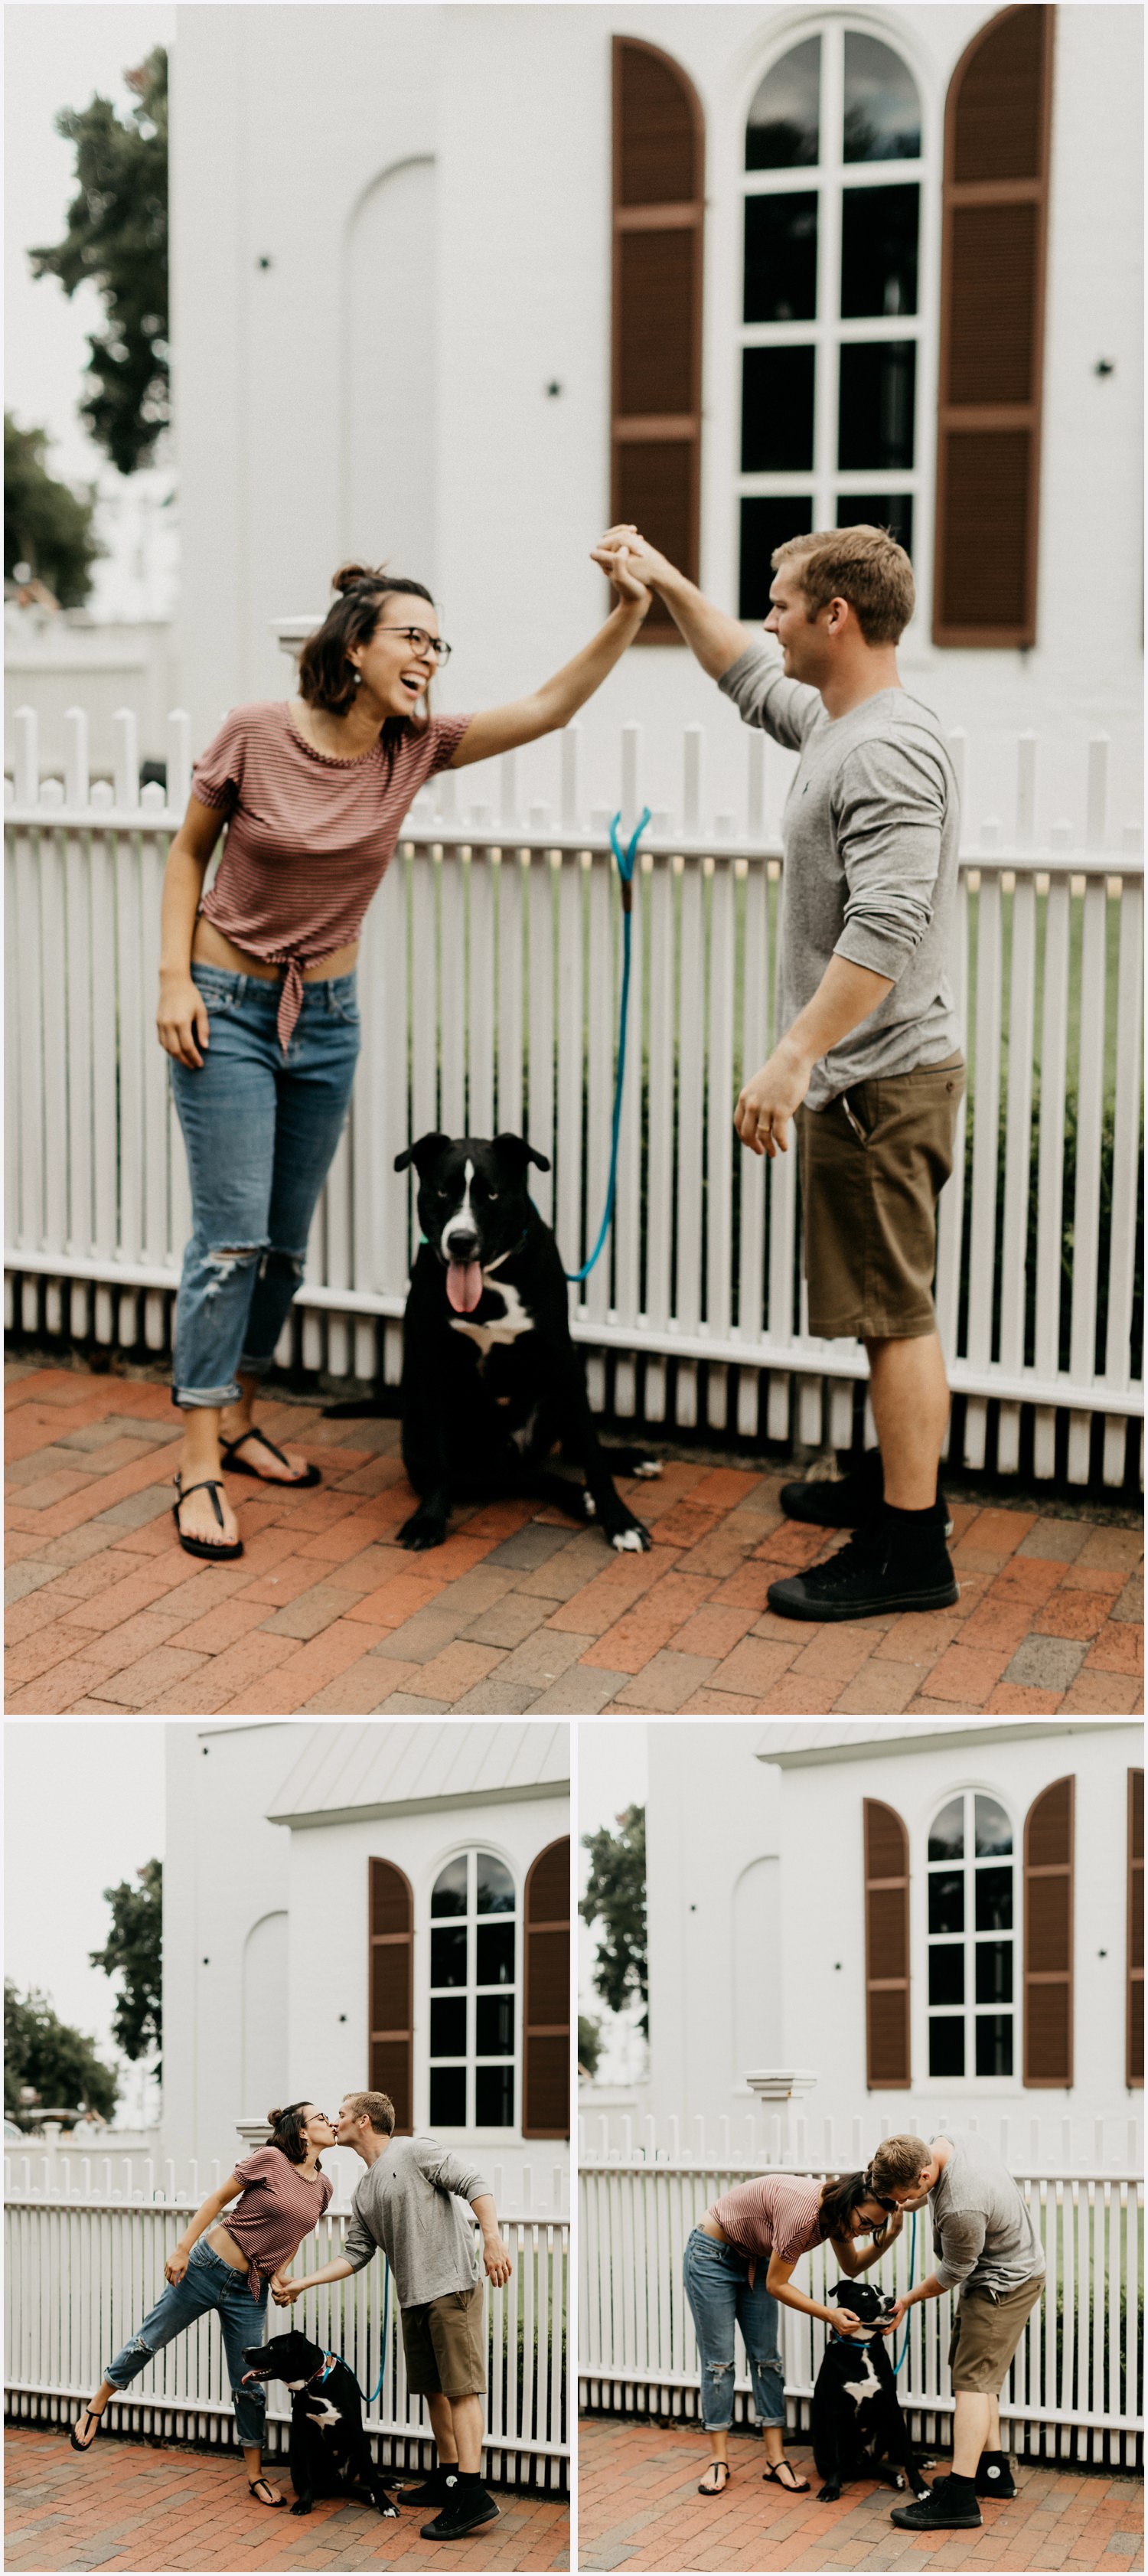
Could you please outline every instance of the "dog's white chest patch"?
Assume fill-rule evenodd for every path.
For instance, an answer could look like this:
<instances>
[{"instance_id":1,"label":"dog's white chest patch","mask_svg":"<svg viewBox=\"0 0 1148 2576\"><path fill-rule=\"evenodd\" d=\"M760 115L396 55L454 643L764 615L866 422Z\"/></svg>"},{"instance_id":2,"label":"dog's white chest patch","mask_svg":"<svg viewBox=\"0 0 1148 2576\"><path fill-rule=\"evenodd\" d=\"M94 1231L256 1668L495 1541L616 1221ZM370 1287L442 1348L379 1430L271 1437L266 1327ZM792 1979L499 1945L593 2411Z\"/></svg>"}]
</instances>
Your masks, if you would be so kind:
<instances>
[{"instance_id":1,"label":"dog's white chest patch","mask_svg":"<svg viewBox=\"0 0 1148 2576\"><path fill-rule=\"evenodd\" d=\"M327 2399L317 2402L310 2402L307 2409L310 2420L320 2428L336 2427L342 2420L338 2409Z\"/></svg>"},{"instance_id":2,"label":"dog's white chest patch","mask_svg":"<svg viewBox=\"0 0 1148 2576\"><path fill-rule=\"evenodd\" d=\"M858 2407L867 2399L879 2393L880 2385L868 2347L863 2347L863 2357L866 2375L862 2378L843 2382L846 2393L852 2397Z\"/></svg>"},{"instance_id":3,"label":"dog's white chest patch","mask_svg":"<svg viewBox=\"0 0 1148 2576\"><path fill-rule=\"evenodd\" d=\"M484 1285L503 1298L505 1309L503 1317L478 1324L461 1317L452 1318L452 1328L474 1340L485 1360L494 1344L511 1344L522 1334L534 1330L534 1319L531 1311L525 1306L517 1289L511 1282L502 1280L484 1271Z\"/></svg>"}]
</instances>

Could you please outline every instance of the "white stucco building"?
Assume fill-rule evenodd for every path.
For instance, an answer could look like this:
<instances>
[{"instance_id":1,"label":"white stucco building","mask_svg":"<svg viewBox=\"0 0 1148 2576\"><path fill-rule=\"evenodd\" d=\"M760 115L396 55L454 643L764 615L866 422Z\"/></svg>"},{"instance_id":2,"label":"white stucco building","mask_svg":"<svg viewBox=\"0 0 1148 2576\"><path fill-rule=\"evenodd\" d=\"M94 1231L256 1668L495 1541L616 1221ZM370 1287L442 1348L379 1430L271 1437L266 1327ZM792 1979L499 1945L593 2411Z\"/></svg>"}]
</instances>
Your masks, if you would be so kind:
<instances>
[{"instance_id":1,"label":"white stucco building","mask_svg":"<svg viewBox=\"0 0 1148 2576\"><path fill-rule=\"evenodd\" d=\"M682 2126L728 2119L735 2138L764 2106L746 2077L786 2069L807 2077L790 2106L818 2137L821 2122L861 2123L865 2154L882 2131L973 2119L990 2131L1004 2118L1027 2153L1034 2123L1059 2146L1068 2121L1079 2152L1123 2156L1142 2111L1142 1730L1130 1721L1017 1721L759 1724L711 1721L650 1726L647 1814L651 2075L627 2107ZM582 2109L594 2112L594 2088L583 2087Z\"/></svg>"},{"instance_id":2,"label":"white stucco building","mask_svg":"<svg viewBox=\"0 0 1148 2576\"><path fill-rule=\"evenodd\" d=\"M238 2152L237 2128L257 2131L270 2107L308 2097L330 2113L344 2092L373 2084L392 2094L400 2130L421 2129L477 2147L506 2208L563 2206L568 2157L569 1728L565 1725L414 1723L173 1725L167 1729L167 1855L164 1880L164 2156L208 2165ZM356 2161L347 2154L333 2160L353 2182Z\"/></svg>"},{"instance_id":3,"label":"white stucco building","mask_svg":"<svg viewBox=\"0 0 1148 2576\"><path fill-rule=\"evenodd\" d=\"M177 8L172 64L173 367L184 559L177 681L199 747L229 704L289 690L273 622L325 610L333 567L352 553L428 579L456 652L437 702L465 709L530 688L591 632L606 594L587 552L618 494L639 492L643 519L692 510L702 587L753 618L777 508L794 529L867 508L909 526L921 602L902 654L905 681L969 736L967 812L1013 824L1016 733L1038 732L1037 834L1061 816L1082 831L1086 740L1100 728L1113 737L1112 831L1137 817L1141 628L1141 11L1113 0L1010 13L1048 24L1048 65L1030 180L992 122L1011 94L995 75L982 102L985 157L962 168L945 130L968 49L1010 12L900 0L862 9L751 5L213 5ZM736 717L679 644L637 647L584 715L583 803L616 802L620 725L644 727L641 787L652 806L682 813L682 727L708 728L701 817L746 821L747 744ZM658 207L669 183L637 170L614 187L618 47L663 56L695 123L695 206ZM626 367L657 369L683 313L671 237L682 222L699 244L685 390L625 391ZM991 641L1002 560L1023 520L1032 614L1024 645ZM983 506L958 490L952 426L998 439ZM962 184L1003 170L1002 234L960 232ZM950 638L987 619L987 641L937 643L941 506L950 574L965 603L947 611ZM550 742L523 756L522 798L557 803L558 751ZM786 768L783 754L767 773L766 818L776 813ZM630 272L624 250L644 235L663 248Z\"/></svg>"}]
</instances>

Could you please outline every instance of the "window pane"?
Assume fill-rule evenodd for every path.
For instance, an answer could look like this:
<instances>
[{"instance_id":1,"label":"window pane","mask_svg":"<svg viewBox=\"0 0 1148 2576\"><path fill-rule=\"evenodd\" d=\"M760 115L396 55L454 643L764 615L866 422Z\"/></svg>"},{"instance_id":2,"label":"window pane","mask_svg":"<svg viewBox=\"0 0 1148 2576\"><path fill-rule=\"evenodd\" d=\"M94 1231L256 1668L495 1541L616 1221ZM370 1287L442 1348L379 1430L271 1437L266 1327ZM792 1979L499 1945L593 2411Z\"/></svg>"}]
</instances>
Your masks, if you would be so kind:
<instances>
[{"instance_id":1,"label":"window pane","mask_svg":"<svg viewBox=\"0 0 1148 2576\"><path fill-rule=\"evenodd\" d=\"M430 2008L430 2054L432 2058L449 2057L466 2057L466 2002L464 1996L457 1999L432 2000Z\"/></svg>"},{"instance_id":2,"label":"window pane","mask_svg":"<svg viewBox=\"0 0 1148 2576\"><path fill-rule=\"evenodd\" d=\"M994 1854L1008 1854L1012 1852L1012 1832L1008 1817L1002 1806L992 1798L979 1794L975 1797L975 1850L978 1858Z\"/></svg>"},{"instance_id":3,"label":"window pane","mask_svg":"<svg viewBox=\"0 0 1148 2576\"><path fill-rule=\"evenodd\" d=\"M964 2005L964 1945L955 1943L950 1945L933 1945L929 1951L929 2006Z\"/></svg>"},{"instance_id":4,"label":"window pane","mask_svg":"<svg viewBox=\"0 0 1148 2576\"><path fill-rule=\"evenodd\" d=\"M514 2000L512 1994L480 1997L476 2000L476 2054L481 2057L512 2056L514 2047Z\"/></svg>"},{"instance_id":5,"label":"window pane","mask_svg":"<svg viewBox=\"0 0 1148 2576\"><path fill-rule=\"evenodd\" d=\"M479 1852L477 1856L477 1911L480 1916L514 1911L515 1896L512 1875L504 1863L491 1854Z\"/></svg>"},{"instance_id":6,"label":"window pane","mask_svg":"<svg viewBox=\"0 0 1148 2576\"><path fill-rule=\"evenodd\" d=\"M817 196L813 194L747 197L745 204L744 320L748 323L808 320L816 317L817 235Z\"/></svg>"},{"instance_id":7,"label":"window pane","mask_svg":"<svg viewBox=\"0 0 1148 2576\"><path fill-rule=\"evenodd\" d=\"M999 1868L991 1867L978 1870L975 1876L976 1893L975 1898L976 1930L981 1931L1005 1931L1013 1929L1013 1875L1011 1867Z\"/></svg>"},{"instance_id":8,"label":"window pane","mask_svg":"<svg viewBox=\"0 0 1148 2576\"><path fill-rule=\"evenodd\" d=\"M477 1962L476 1983L480 1986L514 1984L515 1956L515 1932L513 1924L488 1927L477 1930Z\"/></svg>"},{"instance_id":9,"label":"window pane","mask_svg":"<svg viewBox=\"0 0 1148 2576\"><path fill-rule=\"evenodd\" d=\"M769 613L773 550L792 536L811 532L813 524L811 497L798 495L785 497L755 496L741 499L739 616L744 619L765 618Z\"/></svg>"},{"instance_id":10,"label":"window pane","mask_svg":"<svg viewBox=\"0 0 1148 2576\"><path fill-rule=\"evenodd\" d=\"M512 2063L504 2066L477 2066L475 2073L475 2109L476 2125L483 2127L509 2127L513 2125L514 2070Z\"/></svg>"},{"instance_id":11,"label":"window pane","mask_svg":"<svg viewBox=\"0 0 1148 2576\"><path fill-rule=\"evenodd\" d=\"M465 1929L452 1930L431 1930L431 1988L465 1986L467 1965L467 1933Z\"/></svg>"},{"instance_id":12,"label":"window pane","mask_svg":"<svg viewBox=\"0 0 1148 2576\"><path fill-rule=\"evenodd\" d=\"M931 2077L963 2077L965 2071L964 2018L956 2016L948 2018L937 2016L929 2020L929 2069Z\"/></svg>"},{"instance_id":13,"label":"window pane","mask_svg":"<svg viewBox=\"0 0 1148 2576\"><path fill-rule=\"evenodd\" d=\"M742 472L781 472L811 470L813 463L815 350L811 347L750 347L743 352L742 427Z\"/></svg>"},{"instance_id":14,"label":"window pane","mask_svg":"<svg viewBox=\"0 0 1148 2576\"><path fill-rule=\"evenodd\" d=\"M957 1797L949 1802L940 1812L929 1831L928 1860L955 1860L964 1856L963 1798Z\"/></svg>"},{"instance_id":15,"label":"window pane","mask_svg":"<svg viewBox=\"0 0 1148 2576\"><path fill-rule=\"evenodd\" d=\"M909 342L844 344L840 351L840 378L838 466L850 470L879 467L888 471L913 467L914 435L915 343Z\"/></svg>"},{"instance_id":16,"label":"window pane","mask_svg":"<svg viewBox=\"0 0 1148 2576\"><path fill-rule=\"evenodd\" d=\"M862 525L885 528L910 556L912 555L913 497L909 494L883 493L839 495L835 523L841 528Z\"/></svg>"},{"instance_id":17,"label":"window pane","mask_svg":"<svg viewBox=\"0 0 1148 2576\"><path fill-rule=\"evenodd\" d=\"M990 2013L976 2016L976 2072L978 2076L1011 2076L1013 2069L1012 2015L1008 2013Z\"/></svg>"},{"instance_id":18,"label":"window pane","mask_svg":"<svg viewBox=\"0 0 1148 2576\"><path fill-rule=\"evenodd\" d=\"M964 1899L963 1878L960 1872L951 1873L938 1871L929 1875L929 1933L958 1933L964 1931Z\"/></svg>"},{"instance_id":19,"label":"window pane","mask_svg":"<svg viewBox=\"0 0 1148 2576\"><path fill-rule=\"evenodd\" d=\"M819 155L820 38L813 37L792 50L765 76L750 106L746 137L746 168L751 171L817 163Z\"/></svg>"},{"instance_id":20,"label":"window pane","mask_svg":"<svg viewBox=\"0 0 1148 2576\"><path fill-rule=\"evenodd\" d=\"M917 313L919 189L915 186L845 189L842 200L841 312L844 319Z\"/></svg>"},{"instance_id":21,"label":"window pane","mask_svg":"<svg viewBox=\"0 0 1148 2576\"><path fill-rule=\"evenodd\" d=\"M431 1900L431 1917L465 1915L467 1906L467 1858L463 1854L447 1865L436 1880Z\"/></svg>"},{"instance_id":22,"label":"window pane","mask_svg":"<svg viewBox=\"0 0 1148 2576\"><path fill-rule=\"evenodd\" d=\"M430 2072L430 2121L433 2129L442 2126L466 2127L466 2068L431 2068Z\"/></svg>"},{"instance_id":23,"label":"window pane","mask_svg":"<svg viewBox=\"0 0 1148 2576\"><path fill-rule=\"evenodd\" d=\"M1011 2002L1013 1998L1013 1946L1011 1940L978 1942L976 1946L976 2001L980 2005Z\"/></svg>"},{"instance_id":24,"label":"window pane","mask_svg":"<svg viewBox=\"0 0 1148 2576\"><path fill-rule=\"evenodd\" d=\"M890 48L871 36L849 32L845 33L844 156L846 163L918 158L921 150L921 120L917 88L908 67Z\"/></svg>"}]
</instances>

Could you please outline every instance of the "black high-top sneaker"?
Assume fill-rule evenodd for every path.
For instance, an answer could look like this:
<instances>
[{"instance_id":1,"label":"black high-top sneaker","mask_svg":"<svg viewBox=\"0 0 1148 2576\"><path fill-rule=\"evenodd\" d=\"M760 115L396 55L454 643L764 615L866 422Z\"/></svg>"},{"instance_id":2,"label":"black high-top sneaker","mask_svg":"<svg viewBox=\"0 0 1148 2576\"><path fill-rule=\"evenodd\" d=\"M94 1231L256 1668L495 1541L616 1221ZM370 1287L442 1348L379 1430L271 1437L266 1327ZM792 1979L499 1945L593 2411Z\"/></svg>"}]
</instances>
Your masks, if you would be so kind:
<instances>
[{"instance_id":1,"label":"black high-top sneaker","mask_svg":"<svg viewBox=\"0 0 1148 2576\"><path fill-rule=\"evenodd\" d=\"M445 2500L445 2481L447 2466L436 2461L424 2480L418 2484L396 2491L399 2504L406 2507L416 2507L427 2511L441 2507Z\"/></svg>"},{"instance_id":2,"label":"black high-top sneaker","mask_svg":"<svg viewBox=\"0 0 1148 2576\"><path fill-rule=\"evenodd\" d=\"M931 1516L920 1515L922 1527L908 1534L883 1506L873 1527L860 1532L830 1557L799 1574L772 1582L768 1589L768 1606L778 1615L819 1622L838 1622L890 1613L951 1607L959 1601L959 1589L944 1539L943 1504Z\"/></svg>"},{"instance_id":3,"label":"black high-top sneaker","mask_svg":"<svg viewBox=\"0 0 1148 2576\"><path fill-rule=\"evenodd\" d=\"M998 2500L1014 2500L1018 2491L1013 2477L1010 2458L1002 2452L986 2452L981 2455L976 2474L975 2485L977 2496Z\"/></svg>"},{"instance_id":4,"label":"black high-top sneaker","mask_svg":"<svg viewBox=\"0 0 1148 2576\"><path fill-rule=\"evenodd\" d=\"M499 2516L499 2508L485 2487L480 2474L464 2475L452 2467L445 2472L442 2510L432 2521L422 2526L420 2536L427 2539L444 2542L462 2538Z\"/></svg>"},{"instance_id":5,"label":"black high-top sneaker","mask_svg":"<svg viewBox=\"0 0 1148 2576\"><path fill-rule=\"evenodd\" d=\"M934 2481L927 2499L891 2510L890 2520L905 2531L925 2533L948 2530L966 2530L982 2528L982 2519L972 2480L959 2479L952 2475Z\"/></svg>"},{"instance_id":6,"label":"black high-top sneaker","mask_svg":"<svg viewBox=\"0 0 1148 2576\"><path fill-rule=\"evenodd\" d=\"M883 1470L880 1449L866 1450L860 1463L838 1478L795 1481L781 1487L779 1505L788 1518L819 1526L835 1528L859 1528L871 1520L883 1501ZM937 1491L938 1506L945 1506L945 1540L952 1536L953 1525L939 1483Z\"/></svg>"}]
</instances>

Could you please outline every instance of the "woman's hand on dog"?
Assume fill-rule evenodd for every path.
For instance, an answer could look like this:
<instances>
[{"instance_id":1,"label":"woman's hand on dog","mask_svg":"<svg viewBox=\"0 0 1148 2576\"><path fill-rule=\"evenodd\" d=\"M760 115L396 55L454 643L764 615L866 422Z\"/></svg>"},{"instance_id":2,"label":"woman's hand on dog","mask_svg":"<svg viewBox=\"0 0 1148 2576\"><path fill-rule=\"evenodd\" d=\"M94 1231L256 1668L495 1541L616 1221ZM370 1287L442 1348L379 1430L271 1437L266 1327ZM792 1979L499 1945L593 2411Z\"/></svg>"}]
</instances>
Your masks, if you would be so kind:
<instances>
[{"instance_id":1,"label":"woman's hand on dog","mask_svg":"<svg viewBox=\"0 0 1148 2576\"><path fill-rule=\"evenodd\" d=\"M827 2311L828 2319L838 2333L847 2336L858 2330L862 2324L862 2320L853 2312L845 2308L834 2311Z\"/></svg>"}]
</instances>

